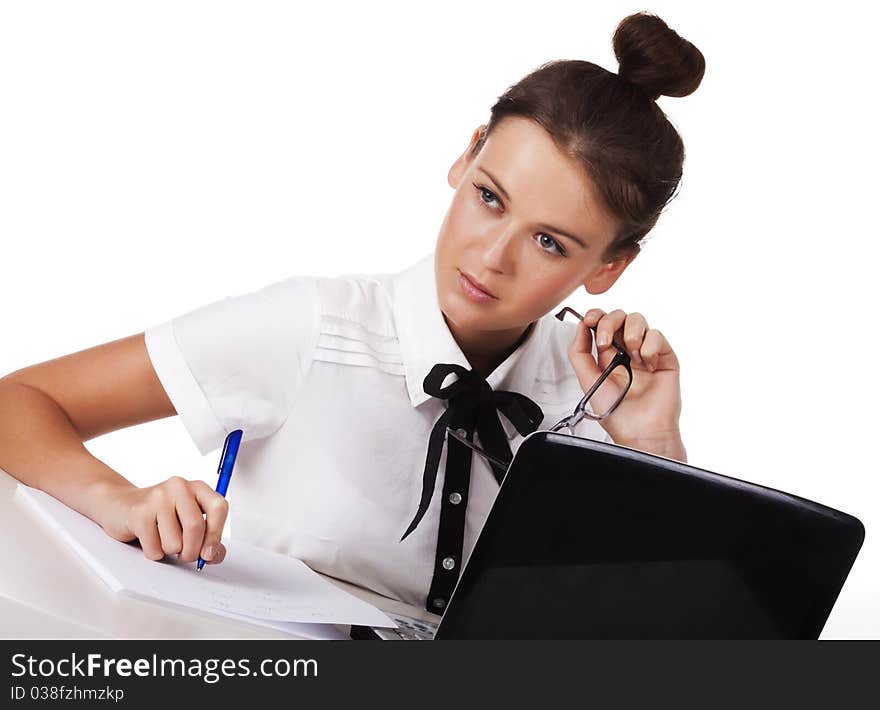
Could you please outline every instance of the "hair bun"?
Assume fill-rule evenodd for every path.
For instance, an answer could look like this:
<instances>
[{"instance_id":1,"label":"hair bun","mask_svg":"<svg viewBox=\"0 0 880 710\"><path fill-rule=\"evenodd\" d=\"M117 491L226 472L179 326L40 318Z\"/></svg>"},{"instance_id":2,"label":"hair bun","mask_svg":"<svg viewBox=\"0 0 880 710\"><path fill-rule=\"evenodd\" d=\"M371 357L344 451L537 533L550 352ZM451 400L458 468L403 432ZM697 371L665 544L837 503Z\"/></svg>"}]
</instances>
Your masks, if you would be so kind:
<instances>
[{"instance_id":1,"label":"hair bun","mask_svg":"<svg viewBox=\"0 0 880 710\"><path fill-rule=\"evenodd\" d=\"M684 97L694 92L702 80L705 69L705 61L701 52L691 43L681 37L656 15L640 12L624 18L619 24L613 36L613 50L619 64L618 76L638 86L654 100L661 96Z\"/></svg>"}]
</instances>

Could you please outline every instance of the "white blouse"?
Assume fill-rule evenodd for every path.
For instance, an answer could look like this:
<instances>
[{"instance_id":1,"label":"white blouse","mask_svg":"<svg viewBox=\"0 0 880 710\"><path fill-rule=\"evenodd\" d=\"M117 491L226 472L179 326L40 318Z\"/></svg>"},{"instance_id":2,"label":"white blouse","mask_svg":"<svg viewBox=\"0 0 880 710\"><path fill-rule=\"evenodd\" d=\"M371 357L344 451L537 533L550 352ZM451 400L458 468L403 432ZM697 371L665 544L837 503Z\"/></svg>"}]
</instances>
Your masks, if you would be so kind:
<instances>
[{"instance_id":1,"label":"white blouse","mask_svg":"<svg viewBox=\"0 0 880 710\"><path fill-rule=\"evenodd\" d=\"M444 443L431 505L415 531L400 541L419 505L429 433L448 403L423 392L423 380L436 363L455 363L471 369L445 323L437 301L433 252L402 272L386 275L346 275L334 278L294 276L253 292L212 303L145 330L146 347L156 372L191 438L204 456L220 448L230 430L243 429L243 436L229 491L231 529L235 537L301 559L314 570L424 608L434 572L446 456ZM543 430L571 412L584 393L566 356L577 326L559 321L550 313L539 319L519 347L485 379L493 389L518 391L536 402L544 412ZM461 567L465 565L500 486L485 459L472 456ZM599 423L586 419L575 429L578 436L612 442ZM513 453L523 438L503 414L499 415Z\"/></svg>"}]
</instances>

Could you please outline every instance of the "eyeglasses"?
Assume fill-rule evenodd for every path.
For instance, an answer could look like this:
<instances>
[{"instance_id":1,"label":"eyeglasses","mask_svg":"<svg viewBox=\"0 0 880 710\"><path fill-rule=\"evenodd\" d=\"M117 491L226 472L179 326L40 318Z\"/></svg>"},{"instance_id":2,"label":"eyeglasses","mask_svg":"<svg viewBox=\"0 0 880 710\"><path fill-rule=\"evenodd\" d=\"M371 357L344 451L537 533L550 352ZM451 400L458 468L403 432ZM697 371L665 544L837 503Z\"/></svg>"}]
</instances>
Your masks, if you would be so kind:
<instances>
[{"instance_id":1,"label":"eyeglasses","mask_svg":"<svg viewBox=\"0 0 880 710\"><path fill-rule=\"evenodd\" d=\"M562 419L547 431L557 432L568 428L569 434L574 435L574 427L585 418L597 421L604 419L611 415L627 394L633 379L630 356L623 347L612 341L612 345L618 351L575 408L572 414ZM448 434L488 460L505 469L509 467L511 461L503 461L485 451L457 431L447 426ZM582 321L584 317L569 307L564 307L554 316L562 322L567 313ZM590 327L591 331L595 334L595 327Z\"/></svg>"}]
</instances>

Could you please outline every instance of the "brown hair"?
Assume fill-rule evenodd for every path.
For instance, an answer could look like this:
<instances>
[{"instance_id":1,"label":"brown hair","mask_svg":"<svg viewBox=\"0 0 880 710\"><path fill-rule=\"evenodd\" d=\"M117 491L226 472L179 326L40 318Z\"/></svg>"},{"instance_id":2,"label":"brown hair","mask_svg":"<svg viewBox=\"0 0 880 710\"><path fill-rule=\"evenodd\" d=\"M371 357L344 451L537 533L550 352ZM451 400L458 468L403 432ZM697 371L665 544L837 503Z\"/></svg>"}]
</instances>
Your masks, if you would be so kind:
<instances>
[{"instance_id":1,"label":"brown hair","mask_svg":"<svg viewBox=\"0 0 880 710\"><path fill-rule=\"evenodd\" d=\"M610 213L620 224L602 259L607 262L640 252L640 240L654 227L664 206L674 197L682 175L684 148L681 137L655 102L660 95L682 97L694 92L703 78L705 63L702 52L667 26L661 18L648 13L638 13L622 19L613 36L613 49L619 65L618 75L585 60L561 60L545 63L504 92L491 109L491 118L471 153L478 153L493 129L508 115L528 118L543 126L562 152L579 161L598 189Z\"/></svg>"}]
</instances>

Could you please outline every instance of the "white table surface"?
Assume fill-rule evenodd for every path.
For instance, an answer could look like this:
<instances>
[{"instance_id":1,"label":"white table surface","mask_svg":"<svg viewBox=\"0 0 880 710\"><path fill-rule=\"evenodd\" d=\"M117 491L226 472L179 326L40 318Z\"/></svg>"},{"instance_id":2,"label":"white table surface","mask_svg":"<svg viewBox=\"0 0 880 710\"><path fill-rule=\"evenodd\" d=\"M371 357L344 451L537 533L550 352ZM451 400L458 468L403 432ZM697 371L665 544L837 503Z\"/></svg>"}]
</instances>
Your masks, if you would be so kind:
<instances>
[{"instance_id":1,"label":"white table surface","mask_svg":"<svg viewBox=\"0 0 880 710\"><path fill-rule=\"evenodd\" d=\"M208 639L212 638L245 639L259 638L301 640L303 638L285 632L196 610L171 607L115 593L40 519L12 498L19 482L0 468L0 633L0 638L31 639ZM411 606L322 574L329 582L385 611L436 622L440 618L423 609ZM348 625L339 625L340 629L348 633Z\"/></svg>"}]
</instances>

